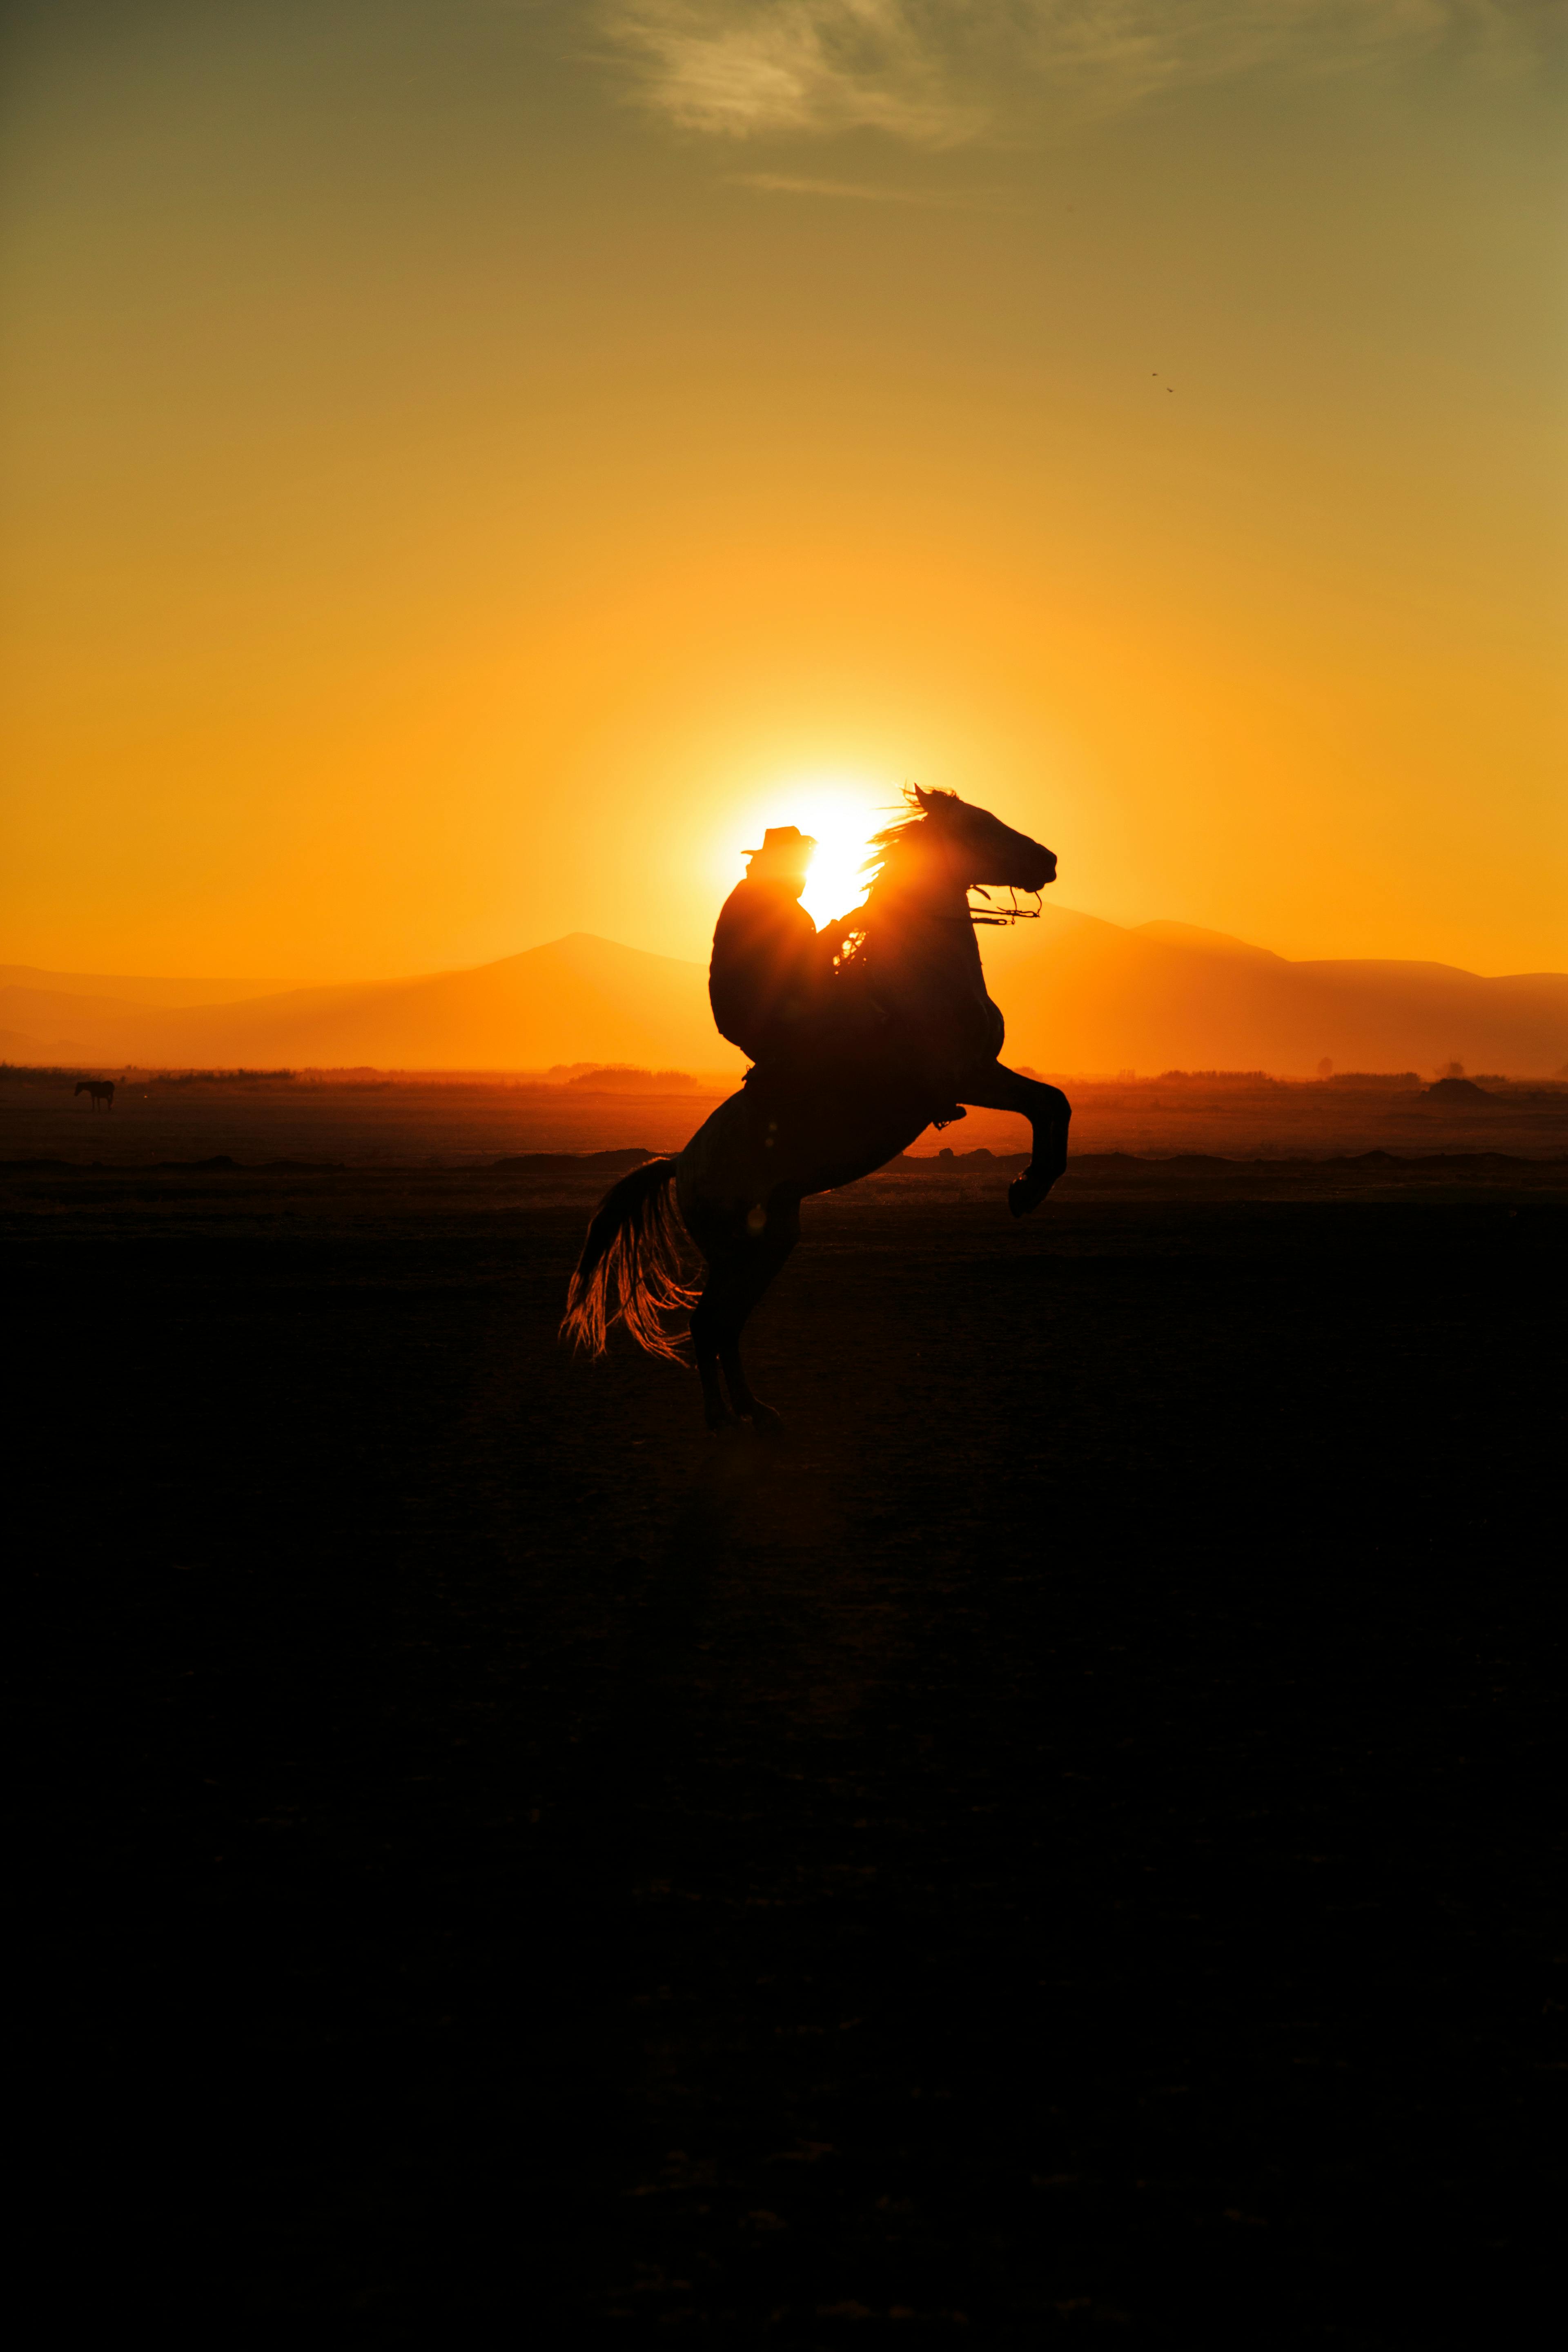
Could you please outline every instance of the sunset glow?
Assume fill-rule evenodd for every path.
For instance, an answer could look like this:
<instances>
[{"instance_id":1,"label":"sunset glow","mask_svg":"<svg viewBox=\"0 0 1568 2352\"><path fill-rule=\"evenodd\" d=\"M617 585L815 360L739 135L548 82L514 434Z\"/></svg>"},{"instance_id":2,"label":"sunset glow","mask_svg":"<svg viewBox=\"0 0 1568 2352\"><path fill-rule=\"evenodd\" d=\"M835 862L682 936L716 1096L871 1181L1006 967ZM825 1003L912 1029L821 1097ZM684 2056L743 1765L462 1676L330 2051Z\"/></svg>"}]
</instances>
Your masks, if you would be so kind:
<instances>
[{"instance_id":1,"label":"sunset glow","mask_svg":"<svg viewBox=\"0 0 1568 2352\"><path fill-rule=\"evenodd\" d=\"M361 980L476 964L582 930L695 962L760 824L796 821L823 841L805 903L820 919L855 903L858 846L910 778L960 791L1059 853L1058 905L1127 925L1170 918L1303 956L1415 957L1494 972L1563 969L1568 860L1563 793L1562 121L1543 10L1211 6L1059 11L672 8L658 42L584 37L578 9L358 0L321 12L214 0L187 45L160 10L24 10L8 49L4 667L5 952L55 970Z\"/></svg>"}]
</instances>

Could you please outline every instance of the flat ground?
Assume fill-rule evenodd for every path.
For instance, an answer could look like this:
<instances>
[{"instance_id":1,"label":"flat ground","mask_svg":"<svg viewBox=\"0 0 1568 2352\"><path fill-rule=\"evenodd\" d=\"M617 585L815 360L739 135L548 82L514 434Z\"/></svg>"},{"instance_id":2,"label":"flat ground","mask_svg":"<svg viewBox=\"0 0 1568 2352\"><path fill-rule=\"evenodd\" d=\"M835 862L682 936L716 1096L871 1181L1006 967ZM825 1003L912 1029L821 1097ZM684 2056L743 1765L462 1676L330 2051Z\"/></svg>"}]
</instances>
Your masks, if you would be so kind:
<instances>
[{"instance_id":1,"label":"flat ground","mask_svg":"<svg viewBox=\"0 0 1568 2352\"><path fill-rule=\"evenodd\" d=\"M710 1086L658 1096L511 1080L374 1075L227 1081L155 1075L121 1079L112 1112L95 1111L61 1075L13 1073L0 1065L0 1164L31 1157L142 1166L226 1154L243 1164L327 1158L355 1167L472 1166L530 1150L584 1151L636 1144L658 1152L679 1150L726 1092ZM1349 1086L1180 1078L1129 1082L1064 1079L1074 1103L1073 1148L1078 1154L1205 1155L1235 1160L1348 1157L1380 1149L1400 1158L1492 1152L1539 1159L1568 1159L1568 1084L1489 1079L1476 1097L1440 1098L1413 1085ZM1013 1152L1028 1147L1027 1125L1011 1115L972 1110L962 1123L920 1139L916 1152L933 1155L942 1148Z\"/></svg>"},{"instance_id":2,"label":"flat ground","mask_svg":"<svg viewBox=\"0 0 1568 2352\"><path fill-rule=\"evenodd\" d=\"M29 2147L67 2242L59 2309L83 2291L113 2217L129 2227L100 2271L125 2305L196 2316L210 2334L324 2314L437 2332L458 2323L826 2347L881 2331L975 2341L1373 2347L1531 2340L1513 2316L1542 2278L1559 2192L1538 2168L1565 2074L1559 1746L1563 1609L1561 1365L1568 1167L1081 1170L1028 1225L1006 1219L1000 1171L893 1175L807 1207L807 1242L756 1320L755 1378L790 1419L780 1448L703 1439L689 1376L628 1353L574 1365L552 1336L595 1181L472 1171L13 1173L0 1187L8 1250L9 1517L26 1631L26 1941L41 1972L26 2001L45 2090Z\"/></svg>"}]
</instances>

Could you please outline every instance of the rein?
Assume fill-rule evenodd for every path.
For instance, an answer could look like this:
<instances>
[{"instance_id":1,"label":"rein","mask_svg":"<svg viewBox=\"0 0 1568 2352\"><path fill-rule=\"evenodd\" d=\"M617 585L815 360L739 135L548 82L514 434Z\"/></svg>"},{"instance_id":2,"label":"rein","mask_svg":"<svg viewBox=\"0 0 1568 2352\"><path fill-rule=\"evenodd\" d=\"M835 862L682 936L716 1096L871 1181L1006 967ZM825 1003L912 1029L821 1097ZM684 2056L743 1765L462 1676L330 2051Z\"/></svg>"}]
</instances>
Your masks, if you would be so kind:
<instances>
[{"instance_id":1,"label":"rein","mask_svg":"<svg viewBox=\"0 0 1568 2352\"><path fill-rule=\"evenodd\" d=\"M984 911L968 907L964 915L940 919L952 920L965 920L975 926L1008 926L1022 920L1040 919L1043 910L1043 894L1038 891L1028 894L1036 900L1032 908L1019 905L1017 888L1008 885L1011 906L1005 911ZM970 888L979 890L980 896L989 901L989 893L983 886L973 885Z\"/></svg>"},{"instance_id":2,"label":"rein","mask_svg":"<svg viewBox=\"0 0 1568 2352\"><path fill-rule=\"evenodd\" d=\"M1038 891L1028 894L1035 901L1033 906L1019 905L1017 887L1006 885L1009 890L1010 906L1003 911L988 911L968 907L963 914L927 916L929 920L967 923L972 926L1006 927L1021 921L1040 919L1043 912L1043 893ZM969 888L975 890L989 903L990 893L984 886L973 885ZM863 940L865 932L863 926L856 935Z\"/></svg>"}]
</instances>

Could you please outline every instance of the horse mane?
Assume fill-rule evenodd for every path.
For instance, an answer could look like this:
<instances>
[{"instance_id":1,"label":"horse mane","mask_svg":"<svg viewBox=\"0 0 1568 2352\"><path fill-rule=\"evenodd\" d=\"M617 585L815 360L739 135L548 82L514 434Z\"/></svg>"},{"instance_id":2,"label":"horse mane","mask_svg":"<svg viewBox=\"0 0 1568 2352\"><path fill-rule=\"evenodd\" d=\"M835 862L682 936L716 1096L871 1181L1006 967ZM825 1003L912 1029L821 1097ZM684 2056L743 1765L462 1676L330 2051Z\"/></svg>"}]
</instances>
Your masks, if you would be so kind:
<instances>
[{"instance_id":1,"label":"horse mane","mask_svg":"<svg viewBox=\"0 0 1568 2352\"><path fill-rule=\"evenodd\" d=\"M891 854L910 845L927 822L960 803L958 793L942 788L924 788L913 783L903 787L903 800L910 814L869 836L873 853L863 864L859 871L875 878L880 875Z\"/></svg>"},{"instance_id":2,"label":"horse mane","mask_svg":"<svg viewBox=\"0 0 1568 2352\"><path fill-rule=\"evenodd\" d=\"M915 847L926 824L962 806L957 792L907 783L901 793L908 814L869 835L871 853L858 869L868 880L868 899L858 913L863 917L870 908L877 886L885 879L902 854ZM864 959L867 934L864 922L852 918L846 923L844 935L847 944L837 960L842 964L861 964Z\"/></svg>"}]
</instances>

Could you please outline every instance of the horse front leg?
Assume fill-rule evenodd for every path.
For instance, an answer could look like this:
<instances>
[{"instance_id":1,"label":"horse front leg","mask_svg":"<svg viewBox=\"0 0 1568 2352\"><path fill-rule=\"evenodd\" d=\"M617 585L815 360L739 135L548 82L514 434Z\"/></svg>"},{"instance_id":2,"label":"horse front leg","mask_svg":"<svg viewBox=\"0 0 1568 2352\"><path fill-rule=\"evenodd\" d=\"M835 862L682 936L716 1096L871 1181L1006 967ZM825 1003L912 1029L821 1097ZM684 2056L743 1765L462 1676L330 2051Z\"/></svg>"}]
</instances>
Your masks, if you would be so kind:
<instances>
[{"instance_id":1,"label":"horse front leg","mask_svg":"<svg viewBox=\"0 0 1568 2352\"><path fill-rule=\"evenodd\" d=\"M1028 1214L1047 1194L1066 1169L1071 1107L1068 1097L1058 1088L1014 1072L997 1061L959 1089L962 1102L973 1107L1016 1112L1029 1118L1032 1129L1032 1157L1029 1164L1009 1187L1008 1204L1014 1217Z\"/></svg>"}]
</instances>

